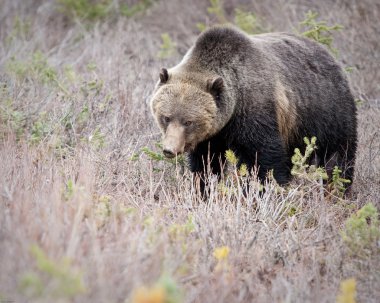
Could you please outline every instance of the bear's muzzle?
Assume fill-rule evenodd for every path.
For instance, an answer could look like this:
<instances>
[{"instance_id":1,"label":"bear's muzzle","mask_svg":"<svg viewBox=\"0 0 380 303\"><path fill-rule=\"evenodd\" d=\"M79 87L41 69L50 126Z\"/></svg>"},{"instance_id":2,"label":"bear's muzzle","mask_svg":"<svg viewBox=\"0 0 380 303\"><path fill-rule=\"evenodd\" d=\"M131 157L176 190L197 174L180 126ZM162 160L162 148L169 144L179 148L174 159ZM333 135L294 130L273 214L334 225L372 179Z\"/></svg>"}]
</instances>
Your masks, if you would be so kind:
<instances>
[{"instance_id":1,"label":"bear's muzzle","mask_svg":"<svg viewBox=\"0 0 380 303\"><path fill-rule=\"evenodd\" d=\"M185 131L184 127L176 123L170 123L167 128L166 132L163 139L163 151L164 155L168 158L173 158L178 155L182 154L184 152L185 144Z\"/></svg>"}]
</instances>

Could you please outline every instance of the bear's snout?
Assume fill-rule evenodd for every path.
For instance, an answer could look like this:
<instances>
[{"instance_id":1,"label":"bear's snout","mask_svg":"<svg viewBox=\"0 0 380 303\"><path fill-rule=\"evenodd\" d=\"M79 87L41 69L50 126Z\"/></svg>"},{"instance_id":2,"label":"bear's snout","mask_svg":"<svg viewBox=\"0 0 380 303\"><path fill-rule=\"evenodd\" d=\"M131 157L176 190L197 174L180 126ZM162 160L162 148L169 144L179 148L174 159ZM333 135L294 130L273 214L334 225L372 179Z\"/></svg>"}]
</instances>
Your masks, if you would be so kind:
<instances>
[{"instance_id":1,"label":"bear's snout","mask_svg":"<svg viewBox=\"0 0 380 303\"><path fill-rule=\"evenodd\" d=\"M164 155L168 158L172 158L184 152L185 144L185 131L183 127L179 125L173 124L169 124L167 128L166 133L163 140L163 151Z\"/></svg>"},{"instance_id":2,"label":"bear's snout","mask_svg":"<svg viewBox=\"0 0 380 303\"><path fill-rule=\"evenodd\" d=\"M172 151L165 149L164 148L163 153L167 158L173 158L177 155L172 152Z\"/></svg>"}]
</instances>

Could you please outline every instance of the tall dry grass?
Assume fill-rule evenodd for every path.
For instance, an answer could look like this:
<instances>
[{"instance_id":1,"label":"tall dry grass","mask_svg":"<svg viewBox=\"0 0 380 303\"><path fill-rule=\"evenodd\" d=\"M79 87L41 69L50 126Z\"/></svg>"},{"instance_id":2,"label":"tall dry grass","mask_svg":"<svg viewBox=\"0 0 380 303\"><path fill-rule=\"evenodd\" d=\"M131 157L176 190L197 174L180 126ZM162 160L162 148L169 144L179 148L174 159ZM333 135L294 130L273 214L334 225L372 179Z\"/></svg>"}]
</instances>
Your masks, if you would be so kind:
<instances>
[{"instance_id":1,"label":"tall dry grass","mask_svg":"<svg viewBox=\"0 0 380 303\"><path fill-rule=\"evenodd\" d=\"M0 300L20 302L128 302L139 287L155 285L162 275L170 276L185 302L332 302L336 299L341 281L353 277L357 283L358 302L376 302L379 297L380 256L378 246L366 257L351 255L341 236L347 218L366 203L371 202L380 209L380 123L378 57L377 25L379 6L373 1L291 1L267 1L263 3L247 1L224 1L226 16L230 19L236 6L244 5L259 16L265 26L275 30L294 30L308 9L318 10L324 20L345 25L345 29L334 37L343 64L357 67L349 76L357 98L363 100L358 107L359 137L355 178L351 197L344 199L332 198L317 181L295 180L289 188L281 190L270 181L263 196L256 190L245 196L240 186L221 190L214 177L210 176L211 195L207 203L198 197L189 172L180 166L151 160L140 149L146 145L153 150L160 136L149 111L148 101L160 67L176 64L197 36L196 22L213 23L213 16L207 13L208 1L181 2L177 1L157 1L145 11L132 17L118 16L90 23L66 17L57 9L57 1L21 1L6 1L0 5L0 122L1 132L0 155ZM158 59L162 33L166 32L176 44L176 52L170 58ZM217 247L230 247L223 267L213 253ZM43 267L32 252L35 244L45 253ZM83 286L70 291L64 288L77 277ZM61 263L62 258L68 258L71 264ZM42 54L41 60L32 56L38 52ZM257 189L258 183L252 179L253 188ZM19 19L25 27L16 24Z\"/></svg>"}]
</instances>

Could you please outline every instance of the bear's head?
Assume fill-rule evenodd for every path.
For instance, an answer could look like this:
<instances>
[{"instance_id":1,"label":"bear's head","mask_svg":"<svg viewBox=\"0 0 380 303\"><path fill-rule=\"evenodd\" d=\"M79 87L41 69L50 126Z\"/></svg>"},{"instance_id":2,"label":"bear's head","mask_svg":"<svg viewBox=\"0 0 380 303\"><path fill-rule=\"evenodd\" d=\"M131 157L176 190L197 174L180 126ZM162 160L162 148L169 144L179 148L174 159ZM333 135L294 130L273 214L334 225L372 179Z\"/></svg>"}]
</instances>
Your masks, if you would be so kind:
<instances>
[{"instance_id":1,"label":"bear's head","mask_svg":"<svg viewBox=\"0 0 380 303\"><path fill-rule=\"evenodd\" d=\"M215 134L222 128L220 124L220 112L222 104L224 85L223 79L218 76L211 77L197 76L170 74L166 69L162 69L160 75L160 79L156 86L155 91L151 100L151 109L157 123L161 130L163 137L163 152L165 156L171 158L176 156L185 152L191 152L201 142L209 138Z\"/></svg>"}]
</instances>

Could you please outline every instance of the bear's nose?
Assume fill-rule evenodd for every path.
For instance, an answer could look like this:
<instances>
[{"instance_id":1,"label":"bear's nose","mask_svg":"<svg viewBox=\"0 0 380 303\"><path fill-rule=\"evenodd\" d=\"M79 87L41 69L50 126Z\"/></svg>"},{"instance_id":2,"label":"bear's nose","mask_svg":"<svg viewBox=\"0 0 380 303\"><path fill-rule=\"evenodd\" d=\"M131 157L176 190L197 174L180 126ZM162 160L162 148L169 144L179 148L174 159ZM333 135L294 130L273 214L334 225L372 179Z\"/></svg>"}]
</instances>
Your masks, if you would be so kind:
<instances>
[{"instance_id":1,"label":"bear's nose","mask_svg":"<svg viewBox=\"0 0 380 303\"><path fill-rule=\"evenodd\" d=\"M167 149L165 149L164 148L163 153L167 158L173 158L175 157L175 153L174 153L171 151Z\"/></svg>"}]
</instances>

